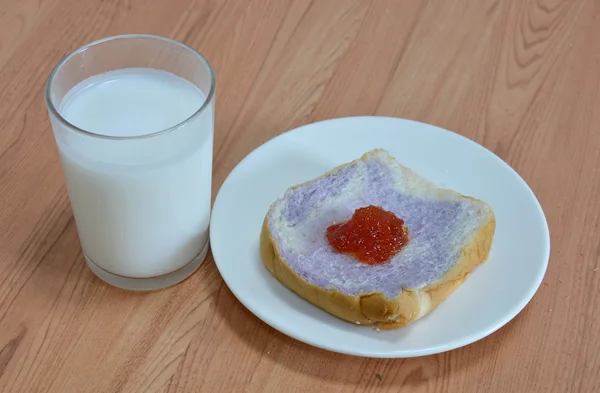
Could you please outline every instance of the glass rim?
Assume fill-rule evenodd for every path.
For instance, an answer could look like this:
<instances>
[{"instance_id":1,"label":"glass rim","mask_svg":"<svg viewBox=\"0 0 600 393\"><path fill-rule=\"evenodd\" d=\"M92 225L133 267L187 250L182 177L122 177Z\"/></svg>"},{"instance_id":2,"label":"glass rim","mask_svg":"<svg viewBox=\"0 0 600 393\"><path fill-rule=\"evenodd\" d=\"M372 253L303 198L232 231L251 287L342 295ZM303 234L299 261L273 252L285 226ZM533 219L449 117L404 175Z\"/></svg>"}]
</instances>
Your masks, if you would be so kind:
<instances>
[{"instance_id":1,"label":"glass rim","mask_svg":"<svg viewBox=\"0 0 600 393\"><path fill-rule=\"evenodd\" d=\"M74 131L90 137L103 139L118 140L132 140L149 138L172 132L181 127L204 112L208 105L213 101L216 88L216 80L214 71L208 60L200 52L188 45L173 39L161 36L149 34L126 34L122 35L111 36L96 40L82 46L74 50L61 59L52 70L46 82L44 95L46 105L50 113L61 123ZM190 52L199 60L202 62L208 71L210 80L210 87L206 98L200 107L192 114L182 121L174 125L164 129L147 134L131 136L113 136L101 134L86 130L73 124L63 117L56 107L51 97L51 90L56 76L59 70L70 60L75 56L88 49L99 44L120 39L135 39L137 38L144 38L162 41L176 45Z\"/></svg>"}]
</instances>

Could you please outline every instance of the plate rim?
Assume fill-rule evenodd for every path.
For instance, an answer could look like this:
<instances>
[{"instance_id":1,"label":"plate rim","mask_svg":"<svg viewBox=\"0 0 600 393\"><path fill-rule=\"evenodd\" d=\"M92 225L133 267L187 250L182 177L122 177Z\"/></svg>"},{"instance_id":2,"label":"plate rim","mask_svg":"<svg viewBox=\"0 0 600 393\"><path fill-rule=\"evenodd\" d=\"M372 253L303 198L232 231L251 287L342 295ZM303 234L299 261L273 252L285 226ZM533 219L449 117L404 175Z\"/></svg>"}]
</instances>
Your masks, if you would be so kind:
<instances>
[{"instance_id":1,"label":"plate rim","mask_svg":"<svg viewBox=\"0 0 600 393\"><path fill-rule=\"evenodd\" d=\"M336 117L305 124L283 132L258 146L241 159L227 175L220 187L215 198L211 211L209 234L212 255L216 266L224 282L239 302L256 317L274 329L291 338L312 346L325 350L346 355L373 358L408 358L439 354L470 345L487 337L505 326L527 307L537 292L542 283L548 268L550 256L550 230L546 216L539 200L529 185L515 169L489 149L473 140L453 131L431 124L404 118L385 116L348 116L346 117ZM519 303L512 307L512 312L506 313L504 318L489 329L479 331L478 334L469 334L460 339L452 341L445 345L417 350L365 352L331 346L323 342L317 342L290 332L274 319L257 310L245 301L241 295L232 287L223 273L212 245L212 240L216 235L213 229L214 212L219 203L223 189L235 172L260 151L265 149L278 139L288 137L292 134L300 132L304 129L320 124L332 122L366 120L364 119L374 120L378 119L411 123L428 129L447 134L488 153L501 165L512 173L525 188L533 200L542 220L544 232L543 240L544 242L543 269L528 292Z\"/></svg>"}]
</instances>

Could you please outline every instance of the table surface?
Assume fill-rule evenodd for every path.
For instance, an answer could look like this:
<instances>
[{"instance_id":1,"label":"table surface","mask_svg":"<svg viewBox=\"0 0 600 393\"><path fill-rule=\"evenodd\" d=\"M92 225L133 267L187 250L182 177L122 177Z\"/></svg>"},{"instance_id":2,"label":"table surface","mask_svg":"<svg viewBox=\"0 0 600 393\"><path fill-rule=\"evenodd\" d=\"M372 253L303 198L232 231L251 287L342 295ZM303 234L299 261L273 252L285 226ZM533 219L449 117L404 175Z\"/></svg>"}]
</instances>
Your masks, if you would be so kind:
<instances>
[{"instance_id":1,"label":"table surface","mask_svg":"<svg viewBox=\"0 0 600 393\"><path fill-rule=\"evenodd\" d=\"M600 6L596 0L450 0L446 1L344 0L183 0L161 1L0 0L0 124L0 392L313 392L597 392L600 388L600 314L595 310L600 298L600 161ZM65 53L100 37L131 32L159 34L180 40L202 51L214 65L218 80L214 174L214 193L237 162L254 148L286 130L317 120L352 115L387 115L418 120L454 130L486 146L514 167L530 185L544 207L551 230L552 254L545 280L530 304L506 327L478 343L447 353L422 358L382 360L351 357L323 351L295 341L265 325L242 306L222 282L211 256L193 277L173 288L148 294L131 293L108 286L92 275L83 260L43 98L43 86L51 69Z\"/></svg>"}]
</instances>

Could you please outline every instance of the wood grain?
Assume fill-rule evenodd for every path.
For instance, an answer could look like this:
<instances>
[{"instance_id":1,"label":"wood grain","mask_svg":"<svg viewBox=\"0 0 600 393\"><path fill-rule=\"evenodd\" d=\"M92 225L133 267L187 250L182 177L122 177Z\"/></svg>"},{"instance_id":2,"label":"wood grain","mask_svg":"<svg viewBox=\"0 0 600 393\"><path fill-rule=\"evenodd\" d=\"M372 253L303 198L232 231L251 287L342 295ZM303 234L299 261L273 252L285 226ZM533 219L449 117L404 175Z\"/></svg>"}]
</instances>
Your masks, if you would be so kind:
<instances>
[{"instance_id":1,"label":"wood grain","mask_svg":"<svg viewBox=\"0 0 600 393\"><path fill-rule=\"evenodd\" d=\"M312 0L175 0L171 1L125 0L0 0L0 203L0 391L5 392L499 392L600 392L600 312L600 145L600 3L595 0ZM525 310L503 329L468 347L435 356L403 360L362 359L321 351L293 340L268 327L243 308L220 279L211 257L193 277L173 288L149 294L128 293L103 284L85 268L43 100L43 86L48 73L66 52L99 37L130 32L151 33L172 37L196 47L210 59L218 76L214 184L215 193L236 162L261 143L291 128L313 121L340 116L377 114L415 119L451 129L479 142L503 158L526 179L542 203L551 228L552 256L543 285Z\"/></svg>"}]
</instances>

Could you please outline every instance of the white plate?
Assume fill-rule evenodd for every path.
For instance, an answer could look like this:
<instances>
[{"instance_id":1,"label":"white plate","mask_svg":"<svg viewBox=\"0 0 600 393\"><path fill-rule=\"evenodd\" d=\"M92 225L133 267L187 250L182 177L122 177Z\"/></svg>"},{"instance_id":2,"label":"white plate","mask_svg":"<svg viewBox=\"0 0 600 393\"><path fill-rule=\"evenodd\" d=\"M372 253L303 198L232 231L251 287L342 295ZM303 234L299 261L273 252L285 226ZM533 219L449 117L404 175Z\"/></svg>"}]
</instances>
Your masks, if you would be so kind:
<instances>
[{"instance_id":1,"label":"white plate","mask_svg":"<svg viewBox=\"0 0 600 393\"><path fill-rule=\"evenodd\" d=\"M331 120L307 125L281 135L266 143L247 156L231 173L219 191L212 214L210 237L212 252L221 275L235 296L253 313L272 327L300 341L335 352L372 357L410 357L439 353L469 344L494 332L512 319L531 299L542 281L549 258L549 230L542 210L532 191L517 173L487 149L457 134L426 124L395 118L371 117L356 117ZM497 228L488 262L478 267L465 283L433 312L405 328L391 331L375 331L371 327L359 326L339 320L302 299L274 279L263 266L259 254L259 237L263 220L270 204L284 193L288 187L311 179L374 148L385 148L401 162L437 184L486 201L491 204L496 216Z\"/></svg>"}]
</instances>

